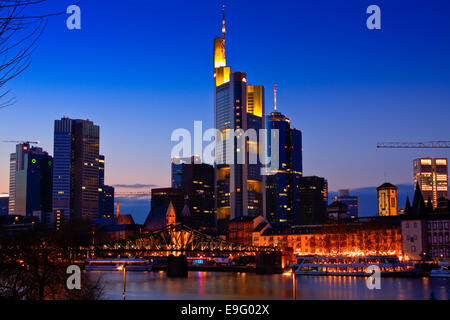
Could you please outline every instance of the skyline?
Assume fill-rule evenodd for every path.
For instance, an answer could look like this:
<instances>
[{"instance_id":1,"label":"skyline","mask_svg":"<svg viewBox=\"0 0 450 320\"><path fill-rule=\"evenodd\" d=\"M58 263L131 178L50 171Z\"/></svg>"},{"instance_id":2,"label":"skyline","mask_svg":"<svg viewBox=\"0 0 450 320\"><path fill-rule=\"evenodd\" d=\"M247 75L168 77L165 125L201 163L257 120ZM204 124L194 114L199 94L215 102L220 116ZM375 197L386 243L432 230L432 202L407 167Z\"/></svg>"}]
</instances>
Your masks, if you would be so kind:
<instances>
[{"instance_id":1,"label":"skyline","mask_svg":"<svg viewBox=\"0 0 450 320\"><path fill-rule=\"evenodd\" d=\"M250 75L249 81L266 86L266 114L273 110L272 85L278 84L277 109L289 117L293 126L303 132L304 176L318 175L327 178L330 191L376 186L387 180L395 184L411 183L413 179L412 160L419 157L448 157L448 152L440 150L377 150L374 145L379 141L408 141L445 140L450 131L446 122L424 122L421 112L430 102L439 112L438 119L446 119L450 114L450 62L444 58L450 54L450 44L441 37L450 26L450 22L444 19L446 10L433 7L422 8L413 1L406 14L402 5L379 1L382 12L382 30L372 32L365 28L365 3L353 1L325 9L323 1L318 4L296 4L285 1L274 7L263 1L253 11L248 3L237 4L225 2L227 9L227 59L236 71L242 71ZM211 76L212 49L211 39L220 35L222 2L206 3L200 11L179 2L175 10L163 9L171 4L138 4L144 7L158 10L137 10L132 13L141 18L147 14L150 22L124 25L117 33L123 36L134 35L131 39L114 42L112 34L103 33L118 14L119 8L106 7L104 0L93 4L82 4L82 31L65 30L65 17L58 17L50 21L37 49L30 69L8 85L18 100L14 106L0 110L3 119L0 134L0 140L36 139L42 142L39 146L53 155L53 121L64 116L91 120L100 125L100 153L106 156L106 184L170 186L170 133L177 128L193 129L194 120L202 120L205 125L213 126L213 80ZM9 157L15 145L0 143L0 193L8 191ZM115 57L123 64L119 69L123 81L114 77ZM425 23L403 25L405 20L393 18L393 12L401 17ZM148 36L149 42L133 43L140 36ZM194 32L188 37L179 37L182 30ZM383 48L388 55L380 56L375 47ZM299 64L290 65L291 58L299 56ZM256 12L267 19L259 19L248 12ZM161 24L165 30L154 30L152 26ZM299 20L294 21L294 9L298 9ZM326 51L334 49L339 53L337 57ZM434 1L444 7L450 7L446 2ZM295 35L301 43L289 42ZM134 51L121 49L133 44ZM124 62L120 58L126 54L131 57ZM249 39L247 29L255 27ZM124 111L132 116L124 121ZM95 43L97 52L88 50ZM147 51L150 59L141 53ZM178 56L181 49L186 55ZM405 72L413 64L415 68ZM325 36L320 44L320 36Z\"/></svg>"}]
</instances>

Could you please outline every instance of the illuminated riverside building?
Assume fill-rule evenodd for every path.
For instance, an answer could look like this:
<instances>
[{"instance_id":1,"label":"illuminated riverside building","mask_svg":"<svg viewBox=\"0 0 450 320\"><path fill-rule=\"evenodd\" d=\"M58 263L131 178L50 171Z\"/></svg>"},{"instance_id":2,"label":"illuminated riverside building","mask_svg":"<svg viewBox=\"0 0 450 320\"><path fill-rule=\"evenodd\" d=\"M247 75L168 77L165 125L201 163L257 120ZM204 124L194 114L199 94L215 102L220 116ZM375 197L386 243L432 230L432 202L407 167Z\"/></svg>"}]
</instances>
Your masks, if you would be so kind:
<instances>
[{"instance_id":1,"label":"illuminated riverside building","mask_svg":"<svg viewBox=\"0 0 450 320\"><path fill-rule=\"evenodd\" d=\"M268 131L268 156L271 157L275 147L271 141L271 130L278 130L279 141L277 150L279 158L279 165L275 174L266 176L266 217L272 223L279 223L292 225L296 219L299 219L300 213L300 179L302 176L302 131L290 127L290 119L283 114L277 111L276 96L276 85L274 88L274 111L269 114L266 119L266 127Z\"/></svg>"},{"instance_id":2,"label":"illuminated riverside building","mask_svg":"<svg viewBox=\"0 0 450 320\"><path fill-rule=\"evenodd\" d=\"M430 199L434 209L435 207L436 209L438 200L441 197L449 200L448 185L448 160L445 158L418 158L413 161L414 171L414 184L420 183L419 184L424 199L426 204Z\"/></svg>"},{"instance_id":3,"label":"illuminated riverside building","mask_svg":"<svg viewBox=\"0 0 450 320\"><path fill-rule=\"evenodd\" d=\"M342 224L308 225L286 229L267 228L261 235L254 237L253 245L266 246L274 246L286 251L292 250L293 254L302 255L309 255L313 254L322 255L372 255L385 254L402 255L402 238L400 224L400 220L395 217L377 217L375 218L361 218L354 221Z\"/></svg>"},{"instance_id":4,"label":"illuminated riverside building","mask_svg":"<svg viewBox=\"0 0 450 320\"><path fill-rule=\"evenodd\" d=\"M10 200L10 205L15 215L18 215L30 217L34 216L43 221L52 210L52 173L53 159L42 148L32 147L27 143L21 143L16 146L16 152L9 157L15 160L11 162L11 171L12 177L10 177L10 191L13 195L13 201Z\"/></svg>"},{"instance_id":5,"label":"illuminated riverside building","mask_svg":"<svg viewBox=\"0 0 450 320\"><path fill-rule=\"evenodd\" d=\"M241 129L245 132L250 129L254 129L258 135L258 130L264 128L264 86L247 85L247 75L242 72L232 72L230 67L226 65L225 48L225 21L223 18L222 37L214 39L214 67L215 89L215 128L220 131L220 136L216 137L215 160L215 210L219 225L227 220L242 216L257 216L263 214L263 181L260 170L261 164L249 164L249 159L257 155L259 149L258 141L246 141L243 147L236 141L245 139L245 137L234 135L235 130ZM226 144L234 141L232 154L227 154ZM245 154L245 160L242 164L237 162Z\"/></svg>"},{"instance_id":6,"label":"illuminated riverside building","mask_svg":"<svg viewBox=\"0 0 450 320\"><path fill-rule=\"evenodd\" d=\"M398 215L397 206L397 196L398 188L390 183L385 183L377 188L378 208L378 212L379 216L394 216Z\"/></svg>"},{"instance_id":7,"label":"illuminated riverside building","mask_svg":"<svg viewBox=\"0 0 450 320\"><path fill-rule=\"evenodd\" d=\"M83 219L89 221L98 217L99 194L99 139L100 131L99 126L94 125L93 121L67 118L63 118L59 120L55 120L54 137L54 158L53 181L53 204L54 222L57 228L65 221L73 219Z\"/></svg>"},{"instance_id":8,"label":"illuminated riverside building","mask_svg":"<svg viewBox=\"0 0 450 320\"><path fill-rule=\"evenodd\" d=\"M443 260L450 261L450 208L448 199L442 197L438 199L438 204L434 211L430 203L426 206L419 186L417 183L412 206L407 198L405 213L402 217L401 225L403 252L413 260Z\"/></svg>"}]
</instances>

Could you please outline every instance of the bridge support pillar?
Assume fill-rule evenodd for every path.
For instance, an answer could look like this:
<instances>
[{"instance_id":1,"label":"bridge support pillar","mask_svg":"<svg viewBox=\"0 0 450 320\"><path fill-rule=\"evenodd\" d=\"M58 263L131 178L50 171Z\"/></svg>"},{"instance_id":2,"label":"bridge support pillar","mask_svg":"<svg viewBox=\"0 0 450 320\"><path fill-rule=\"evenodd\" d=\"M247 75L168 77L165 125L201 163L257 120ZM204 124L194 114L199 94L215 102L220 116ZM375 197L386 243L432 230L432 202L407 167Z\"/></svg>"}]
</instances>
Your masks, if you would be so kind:
<instances>
[{"instance_id":1,"label":"bridge support pillar","mask_svg":"<svg viewBox=\"0 0 450 320\"><path fill-rule=\"evenodd\" d=\"M275 274L282 273L282 256L281 252L272 252L270 253L259 253L256 257L256 273L259 274Z\"/></svg>"},{"instance_id":2,"label":"bridge support pillar","mask_svg":"<svg viewBox=\"0 0 450 320\"><path fill-rule=\"evenodd\" d=\"M188 267L187 260L186 256L182 255L178 256L177 257L171 254L168 258L167 263L167 267L166 271L167 277L188 277Z\"/></svg>"}]
</instances>

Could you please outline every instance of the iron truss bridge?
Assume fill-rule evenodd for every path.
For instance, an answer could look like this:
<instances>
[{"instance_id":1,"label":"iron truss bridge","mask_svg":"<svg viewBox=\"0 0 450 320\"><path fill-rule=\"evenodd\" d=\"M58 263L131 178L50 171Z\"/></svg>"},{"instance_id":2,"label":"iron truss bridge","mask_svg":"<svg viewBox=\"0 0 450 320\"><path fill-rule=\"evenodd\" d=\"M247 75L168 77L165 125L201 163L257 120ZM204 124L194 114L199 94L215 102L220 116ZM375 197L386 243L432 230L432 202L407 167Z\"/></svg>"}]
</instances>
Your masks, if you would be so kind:
<instances>
[{"instance_id":1,"label":"iron truss bridge","mask_svg":"<svg viewBox=\"0 0 450 320\"><path fill-rule=\"evenodd\" d=\"M140 253L151 252L170 252L193 253L212 253L225 252L229 253L233 252L240 253L266 253L279 251L279 249L272 247L265 247L246 245L227 241L218 237L211 236L181 224L175 224L146 233L144 233L132 238L124 239L102 244L97 244L90 248L90 250L99 251L119 251Z\"/></svg>"}]
</instances>

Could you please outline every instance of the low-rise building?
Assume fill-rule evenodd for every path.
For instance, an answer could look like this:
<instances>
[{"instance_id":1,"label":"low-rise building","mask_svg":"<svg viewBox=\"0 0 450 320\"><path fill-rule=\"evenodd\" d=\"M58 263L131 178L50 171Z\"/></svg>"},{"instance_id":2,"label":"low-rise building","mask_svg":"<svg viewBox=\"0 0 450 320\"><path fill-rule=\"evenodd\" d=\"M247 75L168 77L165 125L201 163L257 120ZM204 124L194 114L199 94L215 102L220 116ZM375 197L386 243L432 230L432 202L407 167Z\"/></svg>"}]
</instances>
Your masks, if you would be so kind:
<instances>
[{"instance_id":1,"label":"low-rise building","mask_svg":"<svg viewBox=\"0 0 450 320\"><path fill-rule=\"evenodd\" d=\"M450 218L449 201L444 198L438 199L438 205L434 210L430 202L426 205L419 185L417 182L412 207L407 197L405 209L405 213L402 217L401 227L402 237L402 249L405 255L409 257L413 260L441 260L450 261Z\"/></svg>"},{"instance_id":2,"label":"low-rise building","mask_svg":"<svg viewBox=\"0 0 450 320\"><path fill-rule=\"evenodd\" d=\"M230 220L228 224L228 239L229 241L243 244L248 245L252 245L253 241L259 241L259 235L270 226L266 219L261 216L254 217L248 216L243 216ZM252 234L255 232L255 235Z\"/></svg>"},{"instance_id":3,"label":"low-rise building","mask_svg":"<svg viewBox=\"0 0 450 320\"><path fill-rule=\"evenodd\" d=\"M291 248L296 255L318 254L324 255L383 254L395 254L400 255L402 251L401 232L399 219L385 218L374 217L334 224L302 226L283 230L270 229L265 232L259 237L259 241L253 243L254 245L279 247L284 250Z\"/></svg>"}]
</instances>

